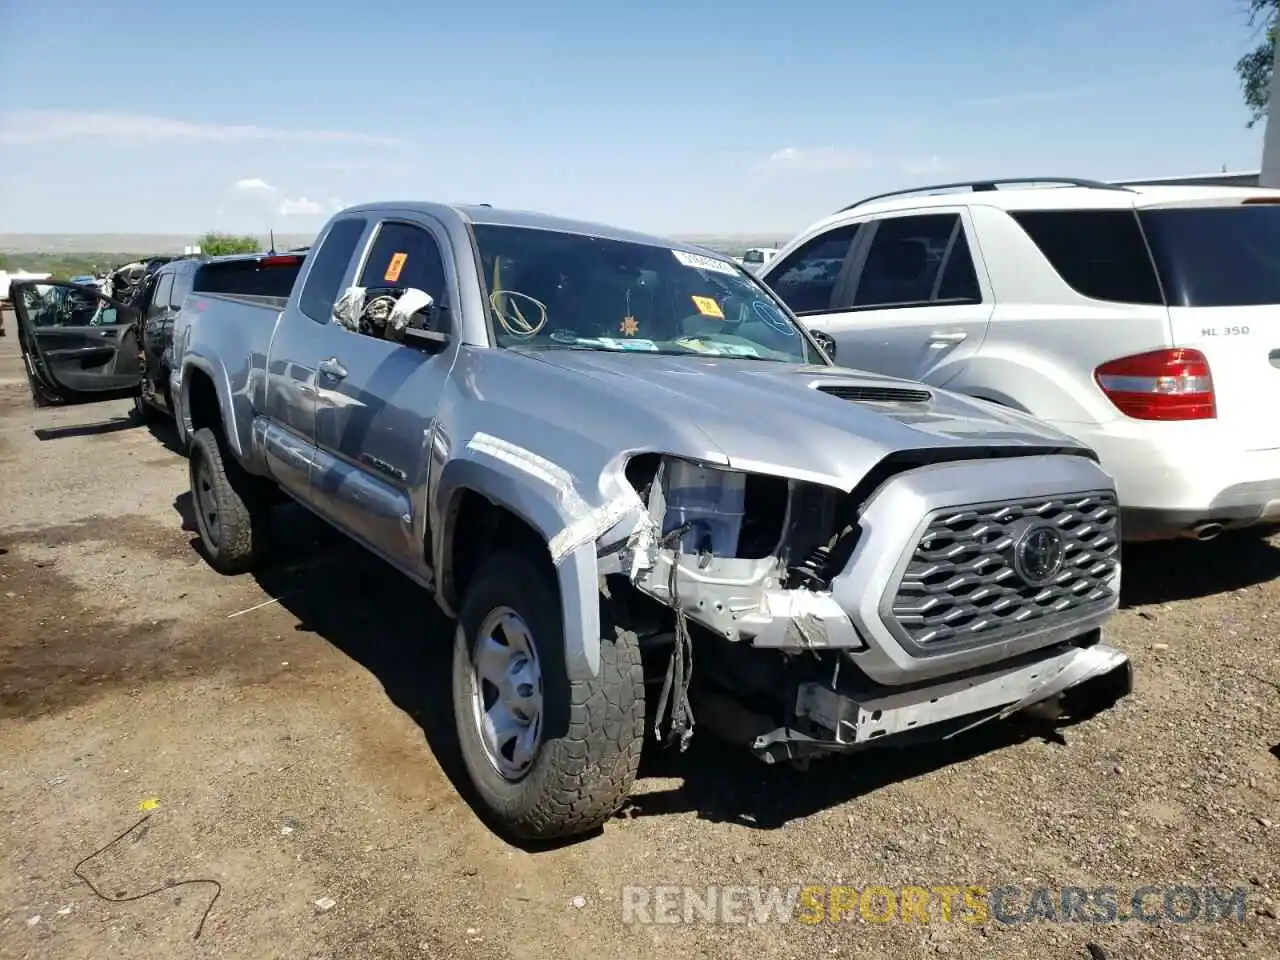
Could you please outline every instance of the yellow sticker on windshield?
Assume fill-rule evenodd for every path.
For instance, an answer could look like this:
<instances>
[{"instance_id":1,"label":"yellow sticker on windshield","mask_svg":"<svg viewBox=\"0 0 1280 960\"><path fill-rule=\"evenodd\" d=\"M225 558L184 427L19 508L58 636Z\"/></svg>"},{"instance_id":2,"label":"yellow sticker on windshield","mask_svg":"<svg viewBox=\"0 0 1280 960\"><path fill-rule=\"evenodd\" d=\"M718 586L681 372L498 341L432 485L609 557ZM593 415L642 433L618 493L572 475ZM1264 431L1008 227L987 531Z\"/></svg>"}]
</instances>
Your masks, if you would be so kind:
<instances>
[{"instance_id":1,"label":"yellow sticker on windshield","mask_svg":"<svg viewBox=\"0 0 1280 960\"><path fill-rule=\"evenodd\" d=\"M392 256L384 275L385 280L393 283L397 281L407 260L407 253L403 252L396 252Z\"/></svg>"},{"instance_id":2,"label":"yellow sticker on windshield","mask_svg":"<svg viewBox=\"0 0 1280 960\"><path fill-rule=\"evenodd\" d=\"M715 299L709 297L693 296L691 298L699 314L718 319L724 319L724 314L721 308Z\"/></svg>"}]
</instances>

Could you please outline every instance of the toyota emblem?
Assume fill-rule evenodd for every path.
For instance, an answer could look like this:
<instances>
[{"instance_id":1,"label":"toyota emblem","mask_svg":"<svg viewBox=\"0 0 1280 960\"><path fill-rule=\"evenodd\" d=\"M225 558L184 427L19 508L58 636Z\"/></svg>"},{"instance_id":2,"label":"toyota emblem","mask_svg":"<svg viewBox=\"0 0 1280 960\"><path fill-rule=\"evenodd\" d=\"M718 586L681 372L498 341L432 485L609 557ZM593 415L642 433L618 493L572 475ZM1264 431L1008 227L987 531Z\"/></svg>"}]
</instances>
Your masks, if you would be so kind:
<instances>
[{"instance_id":1,"label":"toyota emblem","mask_svg":"<svg viewBox=\"0 0 1280 960\"><path fill-rule=\"evenodd\" d=\"M1056 578L1064 563L1066 550L1064 537L1058 529L1050 524L1043 522L1030 525L1022 531L1014 543L1012 557L1014 570L1028 585L1038 587L1046 585Z\"/></svg>"}]
</instances>

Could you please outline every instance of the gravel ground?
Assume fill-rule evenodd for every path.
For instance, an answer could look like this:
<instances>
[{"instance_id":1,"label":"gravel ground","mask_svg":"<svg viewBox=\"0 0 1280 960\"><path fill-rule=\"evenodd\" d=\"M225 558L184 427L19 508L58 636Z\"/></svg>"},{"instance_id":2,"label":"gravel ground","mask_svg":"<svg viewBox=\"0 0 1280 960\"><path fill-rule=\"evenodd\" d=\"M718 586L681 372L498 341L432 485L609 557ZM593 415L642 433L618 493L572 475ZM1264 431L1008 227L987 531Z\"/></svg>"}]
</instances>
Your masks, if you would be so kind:
<instances>
[{"instance_id":1,"label":"gravel ground","mask_svg":"<svg viewBox=\"0 0 1280 960\"><path fill-rule=\"evenodd\" d=\"M942 955L1021 958L1280 957L1280 541L1239 540L1128 551L1124 607L1109 633L1135 660L1137 691L1109 713L1061 731L1014 722L942 747L818 762L807 772L769 768L696 735L687 755L650 757L629 807L599 835L553 849L516 849L493 836L463 799L447 701L447 625L417 588L300 515L280 511L281 558L268 573L226 579L212 572L195 552L185 468L169 436L130 424L125 403L55 411L30 407L12 335L0 341L0 843L0 957L50 957L516 958L677 956L695 958L910 958ZM624 885L847 885L846 902L867 886L1020 886L1022 911L1032 888L1115 886L1123 918L1135 889L1173 885L1246 887L1244 919L1009 923L1006 915L945 922L937 899L928 908L934 922L874 922L881 900L839 922L634 924L623 920ZM149 820L77 871L77 864L148 814ZM139 900L111 903L175 881L194 881Z\"/></svg>"}]
</instances>

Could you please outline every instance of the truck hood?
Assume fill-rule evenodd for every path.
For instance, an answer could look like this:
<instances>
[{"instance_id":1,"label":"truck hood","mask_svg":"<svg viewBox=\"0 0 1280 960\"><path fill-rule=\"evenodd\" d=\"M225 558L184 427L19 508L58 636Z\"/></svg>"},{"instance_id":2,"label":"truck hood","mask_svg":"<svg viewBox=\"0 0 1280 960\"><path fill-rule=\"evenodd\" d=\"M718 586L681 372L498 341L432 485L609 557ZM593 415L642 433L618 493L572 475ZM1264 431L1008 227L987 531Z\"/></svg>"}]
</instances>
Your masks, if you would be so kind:
<instances>
[{"instance_id":1,"label":"truck hood","mask_svg":"<svg viewBox=\"0 0 1280 960\"><path fill-rule=\"evenodd\" d=\"M1024 413L913 382L845 368L722 358L567 350L519 351L521 355L567 374L569 379L597 383L598 389L583 392L570 388L559 398L617 410L618 440L632 440L626 425L665 420L687 437L690 425L696 427L728 466L837 484L848 490L886 455L903 451L948 448L1082 449L1079 442ZM846 399L817 389L823 387L927 391L930 399L913 402L870 402Z\"/></svg>"}]
</instances>

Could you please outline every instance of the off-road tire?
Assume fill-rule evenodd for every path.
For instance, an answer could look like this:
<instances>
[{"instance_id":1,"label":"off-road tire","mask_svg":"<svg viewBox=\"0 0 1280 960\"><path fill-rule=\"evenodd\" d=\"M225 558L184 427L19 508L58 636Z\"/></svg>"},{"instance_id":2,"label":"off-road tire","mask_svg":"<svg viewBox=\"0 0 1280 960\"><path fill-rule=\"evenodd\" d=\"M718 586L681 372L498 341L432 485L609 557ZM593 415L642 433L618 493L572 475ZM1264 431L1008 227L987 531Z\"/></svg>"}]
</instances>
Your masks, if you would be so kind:
<instances>
[{"instance_id":1,"label":"off-road tire","mask_svg":"<svg viewBox=\"0 0 1280 960\"><path fill-rule=\"evenodd\" d=\"M461 756L476 794L499 831L523 840L548 840L590 833L610 818L628 798L637 774L644 739L645 689L638 641L633 633L623 632L600 640L600 672L592 679L572 681L567 676L559 592L549 558L534 558L518 552L502 551L487 557L471 580L460 608L453 658L453 703ZM543 691L542 744L532 765L520 780L506 780L488 759L479 731L471 692L472 650L477 633L491 610L509 606L529 625L541 670Z\"/></svg>"},{"instance_id":2,"label":"off-road tire","mask_svg":"<svg viewBox=\"0 0 1280 960\"><path fill-rule=\"evenodd\" d=\"M261 561L265 550L269 504L258 489L257 478L248 474L225 452L221 438L214 430L206 427L195 431L191 441L188 460L192 504L202 545L212 567L223 574L232 575L250 571ZM219 534L215 539L208 531L198 489L200 470L206 463L219 519Z\"/></svg>"}]
</instances>

